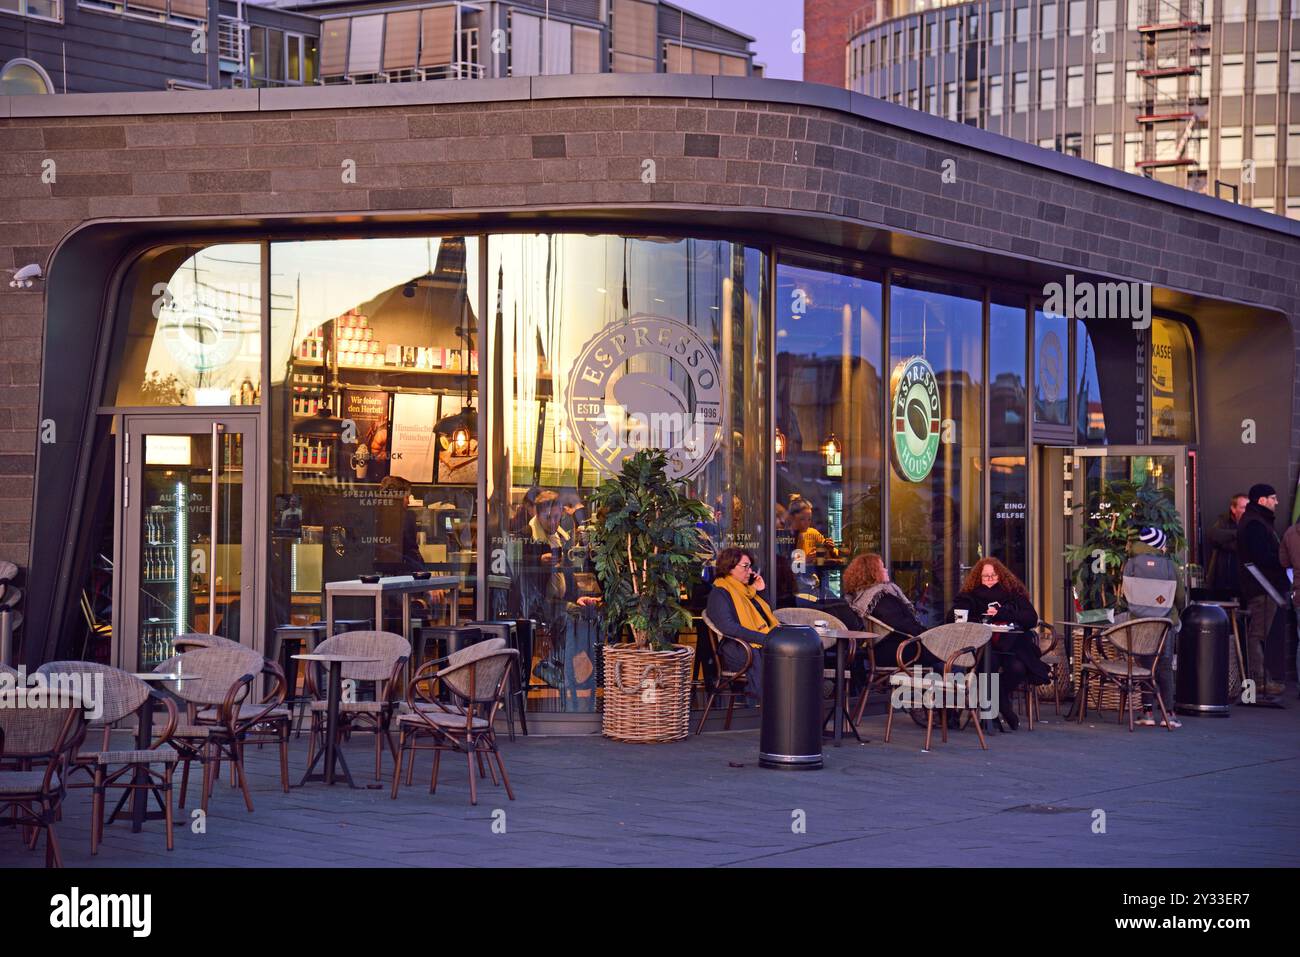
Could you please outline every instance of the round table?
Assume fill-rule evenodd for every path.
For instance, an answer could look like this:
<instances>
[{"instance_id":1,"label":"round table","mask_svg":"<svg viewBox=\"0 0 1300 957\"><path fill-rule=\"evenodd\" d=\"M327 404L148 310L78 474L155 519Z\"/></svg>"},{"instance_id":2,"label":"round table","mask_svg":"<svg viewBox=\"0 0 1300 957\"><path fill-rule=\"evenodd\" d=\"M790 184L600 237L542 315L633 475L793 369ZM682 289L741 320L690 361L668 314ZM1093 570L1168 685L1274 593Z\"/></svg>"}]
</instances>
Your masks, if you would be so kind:
<instances>
[{"instance_id":1,"label":"round table","mask_svg":"<svg viewBox=\"0 0 1300 957\"><path fill-rule=\"evenodd\" d=\"M348 663L373 663L383 660L379 657L336 654L324 654L310 653L293 655L295 660L328 664L329 672L326 713L327 717L325 746L316 755L298 786L302 786L310 780L320 780L329 785L335 784L336 760L341 766L348 785L353 788L359 788L353 780L342 752L337 747L337 736L342 677L342 665ZM313 774L313 770L322 757L326 758L323 773Z\"/></svg>"}]
</instances>

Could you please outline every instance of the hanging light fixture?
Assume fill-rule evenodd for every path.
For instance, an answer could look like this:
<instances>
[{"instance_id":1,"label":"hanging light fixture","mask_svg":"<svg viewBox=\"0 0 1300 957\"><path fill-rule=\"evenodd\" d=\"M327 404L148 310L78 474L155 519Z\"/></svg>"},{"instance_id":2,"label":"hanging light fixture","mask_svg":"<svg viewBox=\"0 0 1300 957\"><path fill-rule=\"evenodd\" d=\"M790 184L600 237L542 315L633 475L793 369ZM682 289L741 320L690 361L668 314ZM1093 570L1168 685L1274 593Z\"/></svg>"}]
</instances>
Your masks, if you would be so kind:
<instances>
[{"instance_id":1,"label":"hanging light fixture","mask_svg":"<svg viewBox=\"0 0 1300 957\"><path fill-rule=\"evenodd\" d=\"M842 461L841 457L842 447L834 432L832 432L822 445L821 450L825 459L827 475L833 477L842 475Z\"/></svg>"},{"instance_id":2,"label":"hanging light fixture","mask_svg":"<svg viewBox=\"0 0 1300 957\"><path fill-rule=\"evenodd\" d=\"M342 433L342 420L334 417L331 408L331 398L328 394L323 397L321 405L315 415L301 419L293 424L292 433L296 435L306 435L336 437Z\"/></svg>"},{"instance_id":3,"label":"hanging light fixture","mask_svg":"<svg viewBox=\"0 0 1300 957\"><path fill-rule=\"evenodd\" d=\"M774 448L775 458L778 463L786 463L787 441L783 432L777 427L774 437Z\"/></svg>"}]
</instances>

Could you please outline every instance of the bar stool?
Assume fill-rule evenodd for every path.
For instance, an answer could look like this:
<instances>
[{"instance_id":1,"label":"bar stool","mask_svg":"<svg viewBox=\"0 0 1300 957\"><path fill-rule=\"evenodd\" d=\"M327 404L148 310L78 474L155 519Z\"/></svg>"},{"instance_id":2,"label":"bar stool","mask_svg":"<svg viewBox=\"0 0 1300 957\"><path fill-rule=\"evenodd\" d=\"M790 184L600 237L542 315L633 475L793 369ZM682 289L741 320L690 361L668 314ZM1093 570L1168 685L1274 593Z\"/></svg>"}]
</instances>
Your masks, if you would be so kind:
<instances>
[{"instance_id":1,"label":"bar stool","mask_svg":"<svg viewBox=\"0 0 1300 957\"><path fill-rule=\"evenodd\" d=\"M281 625L274 630L269 658L279 661L286 678L286 696L284 704L296 713L296 731L299 739L301 735L301 723L304 707L309 706L310 697L298 695L298 661L291 656L312 650L325 636L326 626L324 622L305 625Z\"/></svg>"},{"instance_id":2,"label":"bar stool","mask_svg":"<svg viewBox=\"0 0 1300 957\"><path fill-rule=\"evenodd\" d=\"M517 622L507 620L497 621L472 621L467 624L483 631L485 637L501 637L506 643L507 647L520 652L516 659L511 681L512 686L507 696L506 716L509 740L513 742L515 738L514 729L515 710L518 706L521 729L524 735L528 735L526 715L524 710L522 673L520 662L523 657L519 647Z\"/></svg>"}]
</instances>

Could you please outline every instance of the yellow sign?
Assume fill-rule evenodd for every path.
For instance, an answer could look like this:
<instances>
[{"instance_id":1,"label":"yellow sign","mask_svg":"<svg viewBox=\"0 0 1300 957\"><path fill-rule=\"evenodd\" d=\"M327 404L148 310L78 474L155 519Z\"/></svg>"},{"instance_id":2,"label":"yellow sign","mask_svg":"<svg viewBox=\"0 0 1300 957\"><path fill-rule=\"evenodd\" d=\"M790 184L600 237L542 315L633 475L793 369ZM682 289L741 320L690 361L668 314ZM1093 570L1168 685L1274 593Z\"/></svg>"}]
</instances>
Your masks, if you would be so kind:
<instances>
[{"instance_id":1,"label":"yellow sign","mask_svg":"<svg viewBox=\"0 0 1300 957\"><path fill-rule=\"evenodd\" d=\"M1155 319L1151 328L1151 411L1153 438L1176 438L1175 411L1175 400L1174 349L1175 345L1173 324L1166 320Z\"/></svg>"}]
</instances>

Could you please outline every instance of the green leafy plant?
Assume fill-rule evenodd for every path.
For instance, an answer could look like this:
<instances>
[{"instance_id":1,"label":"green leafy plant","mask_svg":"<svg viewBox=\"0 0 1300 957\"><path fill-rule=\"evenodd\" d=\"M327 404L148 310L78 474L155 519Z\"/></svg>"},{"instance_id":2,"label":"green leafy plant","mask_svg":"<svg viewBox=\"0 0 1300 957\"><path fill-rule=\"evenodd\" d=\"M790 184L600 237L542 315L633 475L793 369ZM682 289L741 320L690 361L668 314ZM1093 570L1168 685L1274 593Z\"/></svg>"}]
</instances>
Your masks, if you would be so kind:
<instances>
[{"instance_id":1,"label":"green leafy plant","mask_svg":"<svg viewBox=\"0 0 1300 957\"><path fill-rule=\"evenodd\" d=\"M1118 596L1123 566L1128 557L1130 542L1142 527L1157 528L1165 532L1167 539L1166 551L1178 564L1187 544L1182 523L1169 490L1159 488L1149 480L1141 484L1127 481L1110 482L1090 496L1089 501L1078 507L1086 508L1083 541L1066 549L1065 556L1072 569L1072 576L1079 598L1085 608L1118 607L1123 610L1122 600Z\"/></svg>"},{"instance_id":2,"label":"green leafy plant","mask_svg":"<svg viewBox=\"0 0 1300 957\"><path fill-rule=\"evenodd\" d=\"M156 370L144 378L140 388L140 400L142 405L161 406L176 406L185 405L185 397L188 390L175 374L170 374L163 378L160 372Z\"/></svg>"},{"instance_id":3,"label":"green leafy plant","mask_svg":"<svg viewBox=\"0 0 1300 957\"><path fill-rule=\"evenodd\" d=\"M690 614L681 603L681 595L699 580L707 543L698 524L711 521L712 513L707 505L689 497L685 482L670 480L666 473L667 459L661 450L642 450L625 460L620 474L606 479L589 497L596 520L594 567L603 590L602 607L609 634L619 634L625 625L631 630L636 644L656 651L671 650L677 633L690 625Z\"/></svg>"}]
</instances>

